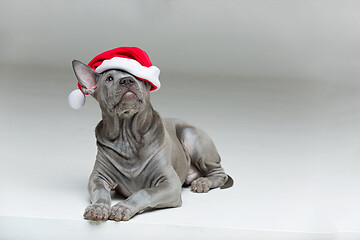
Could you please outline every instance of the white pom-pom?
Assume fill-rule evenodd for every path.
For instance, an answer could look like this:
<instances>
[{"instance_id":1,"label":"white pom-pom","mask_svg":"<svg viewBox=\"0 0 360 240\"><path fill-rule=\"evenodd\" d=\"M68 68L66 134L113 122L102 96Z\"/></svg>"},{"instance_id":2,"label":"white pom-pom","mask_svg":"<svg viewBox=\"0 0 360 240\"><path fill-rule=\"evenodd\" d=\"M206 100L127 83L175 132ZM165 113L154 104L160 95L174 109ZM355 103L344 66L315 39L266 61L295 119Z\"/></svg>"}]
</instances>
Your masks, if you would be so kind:
<instances>
[{"instance_id":1,"label":"white pom-pom","mask_svg":"<svg viewBox=\"0 0 360 240\"><path fill-rule=\"evenodd\" d=\"M74 109L80 109L85 103L85 95L78 89L76 89L69 94L68 98L68 102L70 106Z\"/></svg>"}]
</instances>

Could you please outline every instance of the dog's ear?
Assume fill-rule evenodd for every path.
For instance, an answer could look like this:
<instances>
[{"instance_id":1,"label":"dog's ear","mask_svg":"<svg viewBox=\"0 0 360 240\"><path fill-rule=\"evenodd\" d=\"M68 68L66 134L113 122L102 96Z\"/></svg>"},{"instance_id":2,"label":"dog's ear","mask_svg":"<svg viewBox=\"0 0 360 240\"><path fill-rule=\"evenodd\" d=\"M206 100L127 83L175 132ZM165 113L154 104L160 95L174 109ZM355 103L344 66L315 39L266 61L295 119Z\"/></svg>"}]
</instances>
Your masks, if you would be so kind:
<instances>
[{"instance_id":1,"label":"dog's ear","mask_svg":"<svg viewBox=\"0 0 360 240\"><path fill-rule=\"evenodd\" d=\"M83 89L85 93L93 94L95 91L97 87L97 82L99 78L99 74L95 72L95 71L85 64L77 60L73 60L72 63L73 69L76 76L78 80L84 89Z\"/></svg>"},{"instance_id":2,"label":"dog's ear","mask_svg":"<svg viewBox=\"0 0 360 240\"><path fill-rule=\"evenodd\" d=\"M144 82L146 87L150 92L150 90L152 86L149 82L145 81Z\"/></svg>"}]
</instances>

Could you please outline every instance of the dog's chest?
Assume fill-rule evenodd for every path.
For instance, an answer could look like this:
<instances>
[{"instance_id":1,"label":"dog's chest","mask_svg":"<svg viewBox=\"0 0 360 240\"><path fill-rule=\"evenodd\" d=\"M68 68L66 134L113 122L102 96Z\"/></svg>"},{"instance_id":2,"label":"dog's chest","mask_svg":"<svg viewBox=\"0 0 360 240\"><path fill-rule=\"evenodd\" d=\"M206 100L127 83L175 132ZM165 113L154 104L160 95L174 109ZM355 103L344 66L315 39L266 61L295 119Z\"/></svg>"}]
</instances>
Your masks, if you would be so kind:
<instances>
[{"instance_id":1,"label":"dog's chest","mask_svg":"<svg viewBox=\"0 0 360 240\"><path fill-rule=\"evenodd\" d=\"M152 175L158 167L154 159L156 157L157 153L151 144L134 146L130 143L106 142L98 140L98 151L103 156L102 159L103 168L106 173L106 175L111 176L112 182L116 184L127 185L130 190L140 185L150 187L154 182Z\"/></svg>"},{"instance_id":2,"label":"dog's chest","mask_svg":"<svg viewBox=\"0 0 360 240\"><path fill-rule=\"evenodd\" d=\"M149 158L144 159L138 156L138 157L130 159L125 160L120 158L111 160L117 163L117 167L113 171L114 180L118 191L125 196L129 196L134 193L144 188L150 188L155 186L160 179L161 174L158 170L156 163L153 159Z\"/></svg>"}]
</instances>

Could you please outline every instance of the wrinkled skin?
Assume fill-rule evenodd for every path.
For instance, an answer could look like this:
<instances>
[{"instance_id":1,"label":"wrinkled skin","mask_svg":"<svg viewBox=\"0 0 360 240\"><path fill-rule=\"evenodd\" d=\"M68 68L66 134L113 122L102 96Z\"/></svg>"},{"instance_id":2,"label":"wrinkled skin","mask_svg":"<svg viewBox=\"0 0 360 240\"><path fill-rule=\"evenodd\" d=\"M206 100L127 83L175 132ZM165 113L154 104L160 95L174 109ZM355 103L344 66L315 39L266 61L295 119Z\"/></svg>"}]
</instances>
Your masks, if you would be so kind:
<instances>
[{"instance_id":1,"label":"wrinkled skin","mask_svg":"<svg viewBox=\"0 0 360 240\"><path fill-rule=\"evenodd\" d=\"M147 209L173 207L181 207L181 186L186 185L191 185L192 192L203 193L218 187L226 188L232 186L232 180L224 171L220 164L220 157L212 141L205 132L178 119L161 119L158 113L154 111L150 102L150 84L140 80L128 73L120 70L111 70L98 74L86 65L74 59L73 66L75 74L82 86L84 91L93 96L99 103L102 113L102 118L95 130L98 150L95 164L89 180L88 189L92 203L86 209L84 215L85 219L97 221L113 220L118 221L127 221L136 214L142 212ZM113 189L126 198L112 206L110 193Z\"/></svg>"}]
</instances>

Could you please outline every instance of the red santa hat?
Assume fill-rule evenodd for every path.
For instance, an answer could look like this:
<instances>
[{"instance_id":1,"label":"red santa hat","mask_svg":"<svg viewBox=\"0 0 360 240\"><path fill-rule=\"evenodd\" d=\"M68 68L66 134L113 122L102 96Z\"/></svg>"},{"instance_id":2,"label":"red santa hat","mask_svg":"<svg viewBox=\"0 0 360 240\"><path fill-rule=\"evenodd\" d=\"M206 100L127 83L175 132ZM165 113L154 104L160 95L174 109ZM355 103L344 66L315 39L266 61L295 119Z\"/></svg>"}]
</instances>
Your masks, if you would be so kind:
<instances>
[{"instance_id":1,"label":"red santa hat","mask_svg":"<svg viewBox=\"0 0 360 240\"><path fill-rule=\"evenodd\" d=\"M102 53L93 58L89 63L88 66L98 73L101 73L107 70L113 69L117 69L125 71L135 76L141 80L149 82L152 86L150 91L157 91L160 87L160 83L159 78L160 70L155 66L153 66L147 53L139 48L135 47L119 47ZM68 99L70 106L75 109L79 109L84 105L85 101L85 96L88 93L83 93L82 86L78 83L79 88L71 92Z\"/></svg>"}]
</instances>

